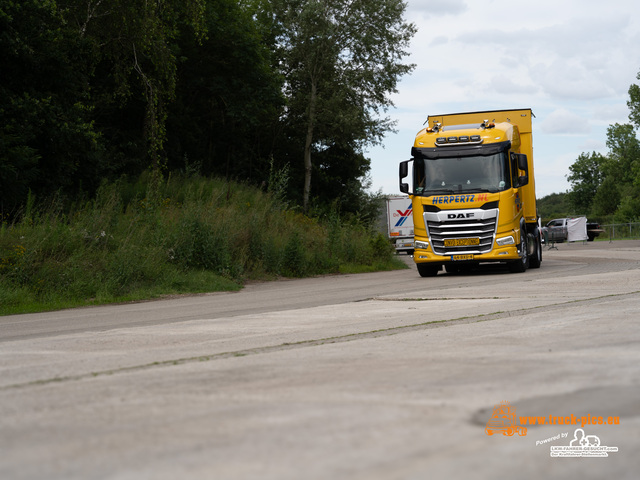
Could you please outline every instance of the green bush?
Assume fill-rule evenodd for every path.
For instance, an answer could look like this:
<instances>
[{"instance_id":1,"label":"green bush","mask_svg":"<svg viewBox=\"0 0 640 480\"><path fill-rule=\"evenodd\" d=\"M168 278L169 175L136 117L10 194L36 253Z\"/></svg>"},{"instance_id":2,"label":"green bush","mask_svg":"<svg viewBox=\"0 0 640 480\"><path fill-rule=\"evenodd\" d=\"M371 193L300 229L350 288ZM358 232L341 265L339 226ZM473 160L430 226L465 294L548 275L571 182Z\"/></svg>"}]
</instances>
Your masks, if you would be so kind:
<instances>
[{"instance_id":1,"label":"green bush","mask_svg":"<svg viewBox=\"0 0 640 480\"><path fill-rule=\"evenodd\" d=\"M241 184L194 176L184 177L172 176L164 180L145 175L134 181L121 180L101 186L95 198L63 209L57 200L38 204L32 195L21 219L10 223L5 219L0 228L0 313L26 312L80 305L156 297L169 294L238 289L245 280L272 278L280 276L297 277L346 271L399 268L385 238L353 220L347 222L334 212L317 219L286 208L276 193L265 192Z\"/></svg>"}]
</instances>

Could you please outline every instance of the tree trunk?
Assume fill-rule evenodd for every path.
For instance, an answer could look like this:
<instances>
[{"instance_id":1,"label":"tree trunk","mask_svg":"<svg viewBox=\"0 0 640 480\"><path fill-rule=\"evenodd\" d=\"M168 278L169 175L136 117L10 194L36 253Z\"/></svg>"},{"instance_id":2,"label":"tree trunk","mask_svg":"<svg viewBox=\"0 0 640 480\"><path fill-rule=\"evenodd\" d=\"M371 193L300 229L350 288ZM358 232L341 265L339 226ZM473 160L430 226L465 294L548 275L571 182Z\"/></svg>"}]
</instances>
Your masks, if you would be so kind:
<instances>
[{"instance_id":1,"label":"tree trunk","mask_svg":"<svg viewBox=\"0 0 640 480\"><path fill-rule=\"evenodd\" d=\"M312 80L311 85L311 92L308 110L308 119L307 132L305 142L304 158L305 174L303 196L303 209L305 213L308 213L311 184L312 167L311 156L311 147L313 140L313 134L315 118L315 113L317 97L317 88L315 80Z\"/></svg>"}]
</instances>

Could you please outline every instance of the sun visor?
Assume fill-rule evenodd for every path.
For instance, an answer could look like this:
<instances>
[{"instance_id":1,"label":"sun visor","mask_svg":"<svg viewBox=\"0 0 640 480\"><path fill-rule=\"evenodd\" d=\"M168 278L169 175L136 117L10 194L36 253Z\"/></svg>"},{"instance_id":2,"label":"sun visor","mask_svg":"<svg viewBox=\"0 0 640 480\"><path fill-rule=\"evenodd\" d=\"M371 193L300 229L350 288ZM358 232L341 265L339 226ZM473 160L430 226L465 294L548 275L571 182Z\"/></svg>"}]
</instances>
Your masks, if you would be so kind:
<instances>
[{"instance_id":1,"label":"sun visor","mask_svg":"<svg viewBox=\"0 0 640 480\"><path fill-rule=\"evenodd\" d=\"M511 141L488 144L476 145L436 147L432 148L420 148L412 147L411 153L414 158L431 159L451 158L458 157L479 155L484 156L493 155L508 150L511 146Z\"/></svg>"}]
</instances>

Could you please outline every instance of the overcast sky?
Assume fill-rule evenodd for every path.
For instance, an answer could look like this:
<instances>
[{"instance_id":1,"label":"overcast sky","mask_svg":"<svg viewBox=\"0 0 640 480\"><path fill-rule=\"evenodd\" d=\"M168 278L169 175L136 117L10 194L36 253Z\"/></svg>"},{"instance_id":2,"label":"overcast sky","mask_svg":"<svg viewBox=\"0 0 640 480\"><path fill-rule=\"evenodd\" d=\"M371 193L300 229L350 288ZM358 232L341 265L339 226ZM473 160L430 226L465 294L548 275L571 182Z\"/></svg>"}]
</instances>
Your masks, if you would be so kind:
<instances>
[{"instance_id":1,"label":"overcast sky","mask_svg":"<svg viewBox=\"0 0 640 480\"><path fill-rule=\"evenodd\" d=\"M387 113L397 124L398 134L388 133L382 147L370 148L372 190L390 194L398 194L398 162L409 158L412 144L428 115L487 110L531 108L535 116L533 126L534 159L537 197L568 191L568 168L582 152L607 152L606 131L608 124L629 123L627 103L629 85L640 82L636 77L640 69L640 0L538 0L534 1L500 0L409 0L406 18L418 27L406 62L416 64L415 71L403 78L393 99L396 106Z\"/></svg>"}]
</instances>

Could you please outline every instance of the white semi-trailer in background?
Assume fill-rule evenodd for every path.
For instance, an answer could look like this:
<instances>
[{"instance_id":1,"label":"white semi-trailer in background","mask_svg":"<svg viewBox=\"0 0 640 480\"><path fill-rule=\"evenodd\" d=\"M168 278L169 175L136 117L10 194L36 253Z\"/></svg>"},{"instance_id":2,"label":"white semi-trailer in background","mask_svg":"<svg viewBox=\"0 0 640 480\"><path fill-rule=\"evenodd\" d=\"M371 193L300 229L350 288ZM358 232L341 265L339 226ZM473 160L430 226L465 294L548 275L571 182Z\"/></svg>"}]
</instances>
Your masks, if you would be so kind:
<instances>
[{"instance_id":1,"label":"white semi-trailer in background","mask_svg":"<svg viewBox=\"0 0 640 480\"><path fill-rule=\"evenodd\" d=\"M414 234L412 210L412 200L407 196L388 196L386 204L386 208L387 228L389 239L396 249L396 253L405 252L409 254L413 254L414 246Z\"/></svg>"}]
</instances>

